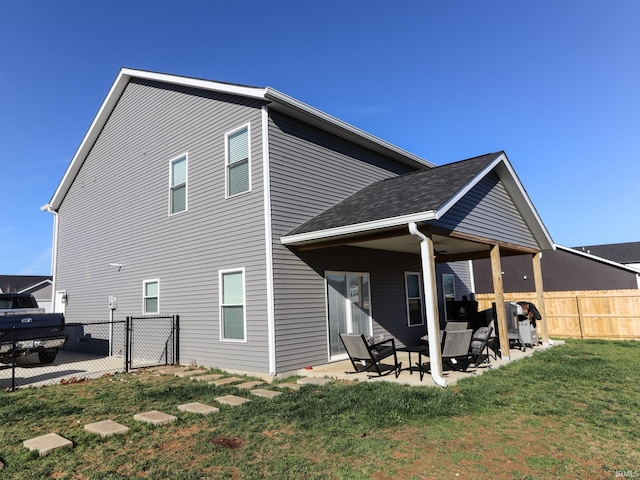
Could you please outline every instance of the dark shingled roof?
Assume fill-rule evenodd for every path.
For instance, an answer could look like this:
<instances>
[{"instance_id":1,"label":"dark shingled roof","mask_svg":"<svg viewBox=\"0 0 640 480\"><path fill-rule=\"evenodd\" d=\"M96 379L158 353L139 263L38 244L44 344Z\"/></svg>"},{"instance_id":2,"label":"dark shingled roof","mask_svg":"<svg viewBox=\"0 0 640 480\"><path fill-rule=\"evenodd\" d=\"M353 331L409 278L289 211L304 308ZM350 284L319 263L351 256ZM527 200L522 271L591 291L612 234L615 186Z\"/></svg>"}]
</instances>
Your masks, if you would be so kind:
<instances>
[{"instance_id":1,"label":"dark shingled roof","mask_svg":"<svg viewBox=\"0 0 640 480\"><path fill-rule=\"evenodd\" d=\"M498 152L468 159L379 181L366 187L291 231L286 235L293 235L357 224L417 213L437 210L476 176L484 168L505 152Z\"/></svg>"},{"instance_id":2,"label":"dark shingled roof","mask_svg":"<svg viewBox=\"0 0 640 480\"><path fill-rule=\"evenodd\" d=\"M640 242L629 242L627 243L608 244L591 246L572 247L576 250L584 252L622 264L629 263L640 263Z\"/></svg>"}]
</instances>

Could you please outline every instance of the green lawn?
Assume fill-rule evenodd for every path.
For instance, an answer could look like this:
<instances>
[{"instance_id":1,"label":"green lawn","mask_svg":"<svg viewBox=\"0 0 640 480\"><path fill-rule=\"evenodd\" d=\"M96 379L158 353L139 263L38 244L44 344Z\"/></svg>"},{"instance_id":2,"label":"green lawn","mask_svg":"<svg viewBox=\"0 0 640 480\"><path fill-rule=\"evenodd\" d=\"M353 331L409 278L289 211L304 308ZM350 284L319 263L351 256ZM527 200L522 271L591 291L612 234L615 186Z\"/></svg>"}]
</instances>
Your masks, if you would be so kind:
<instances>
[{"instance_id":1,"label":"green lawn","mask_svg":"<svg viewBox=\"0 0 640 480\"><path fill-rule=\"evenodd\" d=\"M0 478L111 479L138 478L161 479L399 479L446 478L640 478L640 342L571 341L481 376L468 378L449 388L399 386L384 382L341 383L323 387L307 386L269 401L232 387L214 387L185 379L148 372L108 377L83 383L20 390L0 395L0 459L5 465ZM177 411L177 405L196 401L215 405L214 398L226 394L251 397L251 402L239 407L221 407L220 413L204 417ZM56 451L42 458L22 447L22 441L53 431L73 441L75 448ZM104 439L85 431L83 425L110 418L131 428L130 433ZM133 414L149 410L160 410L180 417L174 424L156 427L134 421Z\"/></svg>"}]
</instances>

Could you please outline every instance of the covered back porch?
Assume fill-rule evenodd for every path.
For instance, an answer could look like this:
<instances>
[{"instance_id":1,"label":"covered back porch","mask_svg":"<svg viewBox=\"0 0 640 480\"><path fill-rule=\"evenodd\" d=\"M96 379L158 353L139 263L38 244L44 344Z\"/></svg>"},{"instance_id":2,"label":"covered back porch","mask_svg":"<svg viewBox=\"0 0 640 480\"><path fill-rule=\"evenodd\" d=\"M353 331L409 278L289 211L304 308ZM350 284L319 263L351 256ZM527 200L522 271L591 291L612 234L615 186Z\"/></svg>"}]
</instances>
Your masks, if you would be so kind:
<instances>
[{"instance_id":1,"label":"covered back porch","mask_svg":"<svg viewBox=\"0 0 640 480\"><path fill-rule=\"evenodd\" d=\"M543 318L538 327L543 346L549 342L545 321L544 298L539 251L552 248L553 243L503 151L389 179L372 184L310 220L280 239L301 258L312 252L331 252L342 247L366 249L368 261L373 267L386 252L409 254L415 258L424 302L419 307L425 320L430 352L430 375L436 385L445 386L453 380L446 378L441 357L440 330L446 320L439 317L438 306L439 298L436 277L436 265L490 257L492 276L497 306L504 303L500 260L502 256L530 254L535 276L537 304ZM496 324L499 334L500 362L507 362L519 355L509 347L507 320L504 308L496 308ZM320 372L324 369L340 371L340 361L328 366L311 368ZM407 293L407 310L412 309Z\"/></svg>"}]
</instances>

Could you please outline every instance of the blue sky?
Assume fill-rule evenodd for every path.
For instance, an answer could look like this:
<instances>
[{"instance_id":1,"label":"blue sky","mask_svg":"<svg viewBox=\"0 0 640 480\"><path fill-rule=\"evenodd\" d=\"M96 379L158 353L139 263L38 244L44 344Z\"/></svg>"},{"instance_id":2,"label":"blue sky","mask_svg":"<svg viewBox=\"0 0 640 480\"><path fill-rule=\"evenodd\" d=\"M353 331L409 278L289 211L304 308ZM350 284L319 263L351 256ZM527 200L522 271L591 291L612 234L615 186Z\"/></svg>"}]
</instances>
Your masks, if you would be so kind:
<instances>
[{"instance_id":1,"label":"blue sky","mask_svg":"<svg viewBox=\"0 0 640 480\"><path fill-rule=\"evenodd\" d=\"M270 86L438 164L442 164L504 149L555 242L567 246L640 241L640 224L636 214L640 198L640 2L635 0L439 1L431 0L215 1L24 1L4 2L0 19L0 157L3 171L0 193L0 274L51 274L52 215L39 210L49 201L121 66L256 86Z\"/></svg>"}]
</instances>

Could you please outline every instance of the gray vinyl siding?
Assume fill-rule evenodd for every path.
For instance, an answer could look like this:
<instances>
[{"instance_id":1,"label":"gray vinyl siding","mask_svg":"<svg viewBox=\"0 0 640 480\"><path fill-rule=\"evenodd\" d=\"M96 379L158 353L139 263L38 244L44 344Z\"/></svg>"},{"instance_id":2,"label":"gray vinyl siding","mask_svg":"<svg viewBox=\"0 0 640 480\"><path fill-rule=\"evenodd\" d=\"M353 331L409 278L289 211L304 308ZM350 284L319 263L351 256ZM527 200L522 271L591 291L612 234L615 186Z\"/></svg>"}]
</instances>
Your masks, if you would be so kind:
<instances>
[{"instance_id":1,"label":"gray vinyl siding","mask_svg":"<svg viewBox=\"0 0 640 480\"><path fill-rule=\"evenodd\" d=\"M331 251L321 254L316 252L315 257L326 257L327 263L314 263L315 268L305 262L311 252L294 253L280 243L280 237L323 211L375 181L409 172L408 168L378 154L275 112L271 111L269 126L272 231L273 235L275 333L276 351L276 367L278 372L284 372L312 364L325 363L328 359L325 285L323 275L326 270L349 271L349 264L331 264ZM361 271L367 271L371 265L362 265ZM372 290L372 302L376 302L376 293Z\"/></svg>"},{"instance_id":2,"label":"gray vinyl siding","mask_svg":"<svg viewBox=\"0 0 640 480\"><path fill-rule=\"evenodd\" d=\"M481 237L533 248L539 248L533 235L501 181L494 173L485 177L439 220L430 223L437 226Z\"/></svg>"},{"instance_id":3,"label":"gray vinyl siding","mask_svg":"<svg viewBox=\"0 0 640 480\"><path fill-rule=\"evenodd\" d=\"M115 319L142 314L143 280L159 279L159 306L161 314L178 314L181 318L181 361L206 365L260 372L268 372L268 353L265 245L262 165L261 106L259 102L225 95L134 80L128 85L60 207L56 288L68 292L67 318L69 322L99 321L109 319L108 295L119 296ZM247 343L221 342L219 318L219 270L245 268L247 332ZM224 134L247 123L251 126L251 160L252 192L225 200ZM184 153L188 153L188 211L169 216L169 161ZM124 264L120 271L108 263Z\"/></svg>"}]
</instances>

